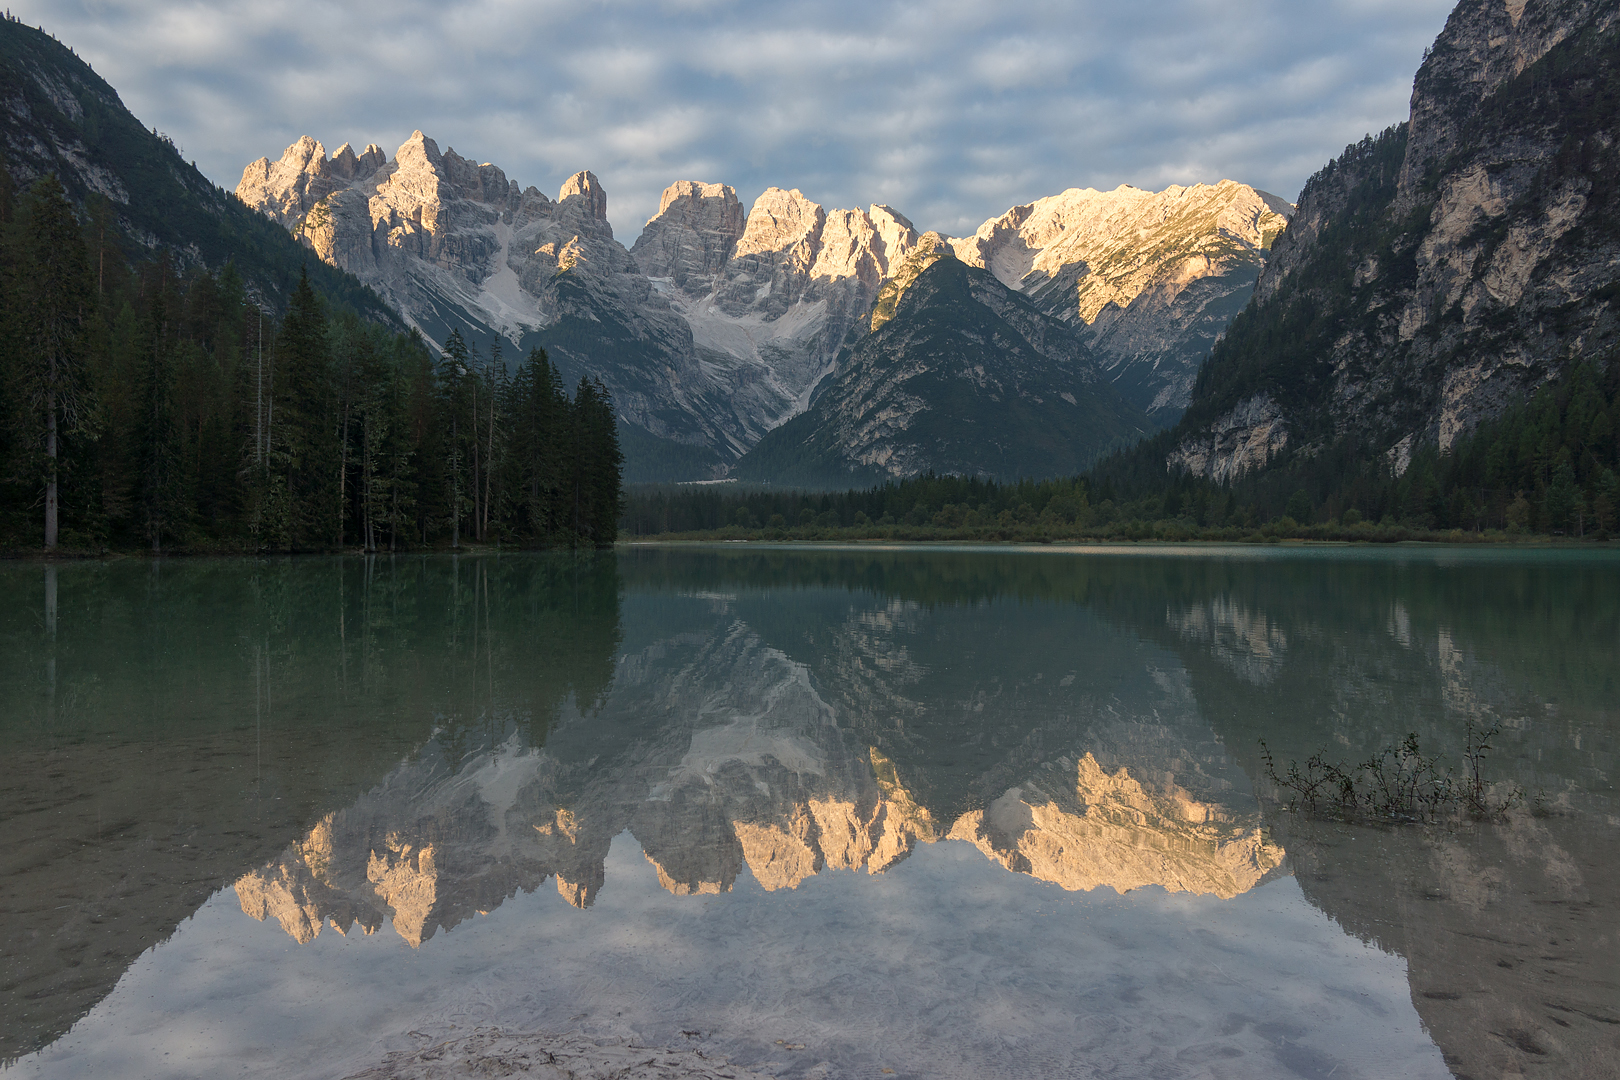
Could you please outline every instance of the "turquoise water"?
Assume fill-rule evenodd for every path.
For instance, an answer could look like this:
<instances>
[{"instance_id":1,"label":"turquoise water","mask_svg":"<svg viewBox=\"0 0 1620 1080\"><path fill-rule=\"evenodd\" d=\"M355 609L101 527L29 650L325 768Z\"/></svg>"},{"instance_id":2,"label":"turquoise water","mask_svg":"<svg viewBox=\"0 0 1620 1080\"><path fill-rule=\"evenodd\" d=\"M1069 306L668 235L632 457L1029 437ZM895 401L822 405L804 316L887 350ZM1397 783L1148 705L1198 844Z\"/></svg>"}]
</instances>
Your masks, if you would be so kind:
<instances>
[{"instance_id":1,"label":"turquoise water","mask_svg":"<svg viewBox=\"0 0 1620 1080\"><path fill-rule=\"evenodd\" d=\"M9 762L0 785L0 939L5 968L0 1051L16 1076L347 1076L398 1050L478 1024L698 1046L775 1075L1612 1076L1620 1025L1616 770L1620 555L1603 551L1412 548L821 548L635 547L607 555L115 562L0 566L0 724ZM1265 796L1260 740L1283 762L1321 752L1354 763L1407 734L1460 770L1467 724L1498 727L1483 778L1525 802L1503 820L1373 827L1290 814Z\"/></svg>"}]
</instances>

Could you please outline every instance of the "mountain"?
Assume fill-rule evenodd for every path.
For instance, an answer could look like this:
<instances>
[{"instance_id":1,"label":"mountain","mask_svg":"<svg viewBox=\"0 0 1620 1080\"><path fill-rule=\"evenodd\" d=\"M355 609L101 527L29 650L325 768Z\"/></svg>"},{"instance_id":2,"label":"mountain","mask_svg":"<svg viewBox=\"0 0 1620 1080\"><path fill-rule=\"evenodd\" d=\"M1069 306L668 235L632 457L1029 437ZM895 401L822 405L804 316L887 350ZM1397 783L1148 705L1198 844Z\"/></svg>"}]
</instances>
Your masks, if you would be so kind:
<instances>
[{"instance_id":1,"label":"mountain","mask_svg":"<svg viewBox=\"0 0 1620 1080\"><path fill-rule=\"evenodd\" d=\"M885 285L871 317L872 332L853 346L807 411L767 435L733 470L738 478L810 485L859 485L935 471L1009 479L1077 473L1110 446L1140 437L1149 426L1146 416L1109 386L1078 333L999 281L990 271L961 262L941 236L930 232Z\"/></svg>"},{"instance_id":2,"label":"mountain","mask_svg":"<svg viewBox=\"0 0 1620 1080\"><path fill-rule=\"evenodd\" d=\"M273 163L264 157L246 167L236 197L280 223L324 261L354 273L370 283L428 338L441 343L455 330L486 351L502 339L522 350L545 347L570 384L586 373L601 377L612 392L621 418L635 427L624 440L632 478L637 466L672 455L698 475L712 471L764 432L763 420L787 408L755 372L700 354L684 321L657 295L606 221L607 195L593 174L581 171L565 183L554 201L532 187L521 189L495 165L479 165L417 132L390 159L374 145L357 155L347 144L329 158L322 143L303 137Z\"/></svg>"},{"instance_id":3,"label":"mountain","mask_svg":"<svg viewBox=\"0 0 1620 1080\"><path fill-rule=\"evenodd\" d=\"M631 479L693 478L720 471L775 425L802 408L810 386L827 370L850 323L866 314L893 253L902 254L916 232L888 208L828 213L797 191L767 190L745 219L733 188L685 181L671 186L631 253L618 243L607 220L607 194L591 172L575 173L553 201L532 187L521 189L496 166L464 158L417 131L390 159L374 144L358 154L347 143L329 158L322 143L305 136L274 162L264 157L246 167L236 195L291 231L323 260L366 279L431 339L442 342L453 329L486 348L505 338L520 350L545 347L570 382L587 373L605 380L620 411Z\"/></svg>"},{"instance_id":4,"label":"mountain","mask_svg":"<svg viewBox=\"0 0 1620 1080\"><path fill-rule=\"evenodd\" d=\"M1352 147L1308 181L1289 229L1278 238L1256 288L1254 304L1236 319L1201 374L1185 419L1158 453L1171 470L1224 482L1287 461L1350 459L1379 463L1401 476L1418 449L1449 451L1462 437L1558 377L1572 363L1611 356L1618 340L1615 301L1620 294L1620 211L1616 177L1620 175L1620 10L1599 0L1462 0L1415 76L1409 121Z\"/></svg>"},{"instance_id":5,"label":"mountain","mask_svg":"<svg viewBox=\"0 0 1620 1080\"><path fill-rule=\"evenodd\" d=\"M18 193L47 174L55 174L75 204L104 206L116 241L133 257L168 250L184 264L201 264L215 270L231 259L246 283L264 302L279 309L289 297L302 269L307 267L312 285L322 294L375 320L396 327L399 319L380 298L349 275L314 260L284 232L214 184L183 158L171 140L141 123L123 104L116 91L62 43L8 15L0 24L0 163Z\"/></svg>"},{"instance_id":6,"label":"mountain","mask_svg":"<svg viewBox=\"0 0 1620 1080\"><path fill-rule=\"evenodd\" d=\"M1172 186L1157 194L1125 185L1108 192L1074 189L1013 208L984 224L971 236L951 242L959 259L988 269L1004 284L1023 293L1042 310L1076 326L1121 395L1162 425L1174 423L1188 403L1199 365L1233 316L1248 302L1271 245L1287 226L1294 207L1276 196L1230 180L1213 185Z\"/></svg>"},{"instance_id":7,"label":"mountain","mask_svg":"<svg viewBox=\"0 0 1620 1080\"><path fill-rule=\"evenodd\" d=\"M588 171L576 174L553 201L532 187L522 189L493 164L476 164L417 132L391 159L375 144L358 153L346 144L329 157L322 143L305 136L274 161L263 157L245 168L237 196L285 226L322 258L371 284L429 337L441 342L453 328L486 349L503 338L522 350L545 346L570 380L587 373L604 379L620 408L630 479L685 479L722 474L769 431L809 408L814 390L838 367L840 353L867 335L878 294L920 242L915 226L892 206L828 210L799 191L770 187L745 213L733 187L683 180L666 188L657 211L628 250L613 236L600 183ZM1152 193L1126 187L1107 193L1074 190L1012 209L952 245L962 262L985 268L1044 312L1072 325L1124 396L1162 425L1179 417L1198 363L1250 292L1267 250L1293 208L1245 185L1225 181Z\"/></svg>"}]
</instances>

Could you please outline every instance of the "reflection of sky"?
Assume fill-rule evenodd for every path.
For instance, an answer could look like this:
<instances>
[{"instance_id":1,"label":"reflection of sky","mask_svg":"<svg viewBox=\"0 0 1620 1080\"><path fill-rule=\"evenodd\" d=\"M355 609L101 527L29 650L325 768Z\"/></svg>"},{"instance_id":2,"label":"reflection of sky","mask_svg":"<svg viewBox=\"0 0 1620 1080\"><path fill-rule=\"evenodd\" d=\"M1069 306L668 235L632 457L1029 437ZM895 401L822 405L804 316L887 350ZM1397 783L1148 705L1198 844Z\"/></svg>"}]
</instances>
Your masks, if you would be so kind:
<instances>
[{"instance_id":1,"label":"reflection of sky","mask_svg":"<svg viewBox=\"0 0 1620 1080\"><path fill-rule=\"evenodd\" d=\"M233 190L245 164L308 134L336 147L377 141L391 155L416 127L470 158L500 164L512 179L553 194L571 172L593 168L610 194L609 212L620 239L632 242L667 184L683 179L729 183L748 204L768 185L798 188L830 208L890 202L922 227L963 235L1011 205L1074 187L1162 186L1237 179L1294 199L1305 178L1354 141L1406 118L1413 74L1455 0L1162 0L1147 4L1092 0L1003 4L900 0L610 0L606 2L465 0L275 0L10 0L11 10L77 48L146 124L167 132L210 178Z\"/></svg>"},{"instance_id":2,"label":"reflection of sky","mask_svg":"<svg viewBox=\"0 0 1620 1080\"><path fill-rule=\"evenodd\" d=\"M627 833L615 840L595 907L577 912L547 887L413 949L387 928L372 937L326 935L299 947L274 924L247 919L227 888L129 970L114 991L57 1044L18 1063L8 1075L64 1078L84 1075L325 1077L347 1075L399 1049L475 1025L640 1037L654 1043L683 1043L682 1030L703 1032L702 1048L790 1077L828 1060L845 1076L887 1069L933 1077L1066 1075L1448 1077L1411 1004L1404 961L1353 939L1306 902L1293 878L1281 878L1230 901L1143 889L1121 897L1108 890L1076 894L1001 870L963 843L929 844L885 876L824 872L791 892L768 894L746 878L728 895L674 898L664 890Z\"/></svg>"}]
</instances>

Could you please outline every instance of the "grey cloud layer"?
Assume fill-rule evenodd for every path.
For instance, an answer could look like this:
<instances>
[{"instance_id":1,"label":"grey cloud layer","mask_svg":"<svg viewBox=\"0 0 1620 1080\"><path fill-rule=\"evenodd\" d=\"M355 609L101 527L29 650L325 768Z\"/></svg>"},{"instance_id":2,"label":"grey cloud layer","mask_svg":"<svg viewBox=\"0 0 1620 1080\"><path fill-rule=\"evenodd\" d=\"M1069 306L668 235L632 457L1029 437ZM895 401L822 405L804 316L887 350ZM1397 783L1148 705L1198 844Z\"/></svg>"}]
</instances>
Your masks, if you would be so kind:
<instances>
[{"instance_id":1,"label":"grey cloud layer","mask_svg":"<svg viewBox=\"0 0 1620 1080\"><path fill-rule=\"evenodd\" d=\"M724 0L567 2L370 0L340 5L306 0L223 0L217 3L108 0L14 0L13 12L55 34L89 60L143 120L166 132L216 181L233 189L245 163L311 133L333 149L345 140L393 149L418 127L468 157L496 161L513 179L551 191L581 167L595 170L610 194L610 215L622 240L633 241L669 181L691 179L731 183L746 202L768 185L796 187L830 207L888 201L922 226L960 234L1016 203L1072 187L1159 186L1231 177L1293 199L1305 178L1349 142L1405 117L1412 75L1454 0L1208 0L1036 2L840 0L739 3Z\"/></svg>"}]
</instances>

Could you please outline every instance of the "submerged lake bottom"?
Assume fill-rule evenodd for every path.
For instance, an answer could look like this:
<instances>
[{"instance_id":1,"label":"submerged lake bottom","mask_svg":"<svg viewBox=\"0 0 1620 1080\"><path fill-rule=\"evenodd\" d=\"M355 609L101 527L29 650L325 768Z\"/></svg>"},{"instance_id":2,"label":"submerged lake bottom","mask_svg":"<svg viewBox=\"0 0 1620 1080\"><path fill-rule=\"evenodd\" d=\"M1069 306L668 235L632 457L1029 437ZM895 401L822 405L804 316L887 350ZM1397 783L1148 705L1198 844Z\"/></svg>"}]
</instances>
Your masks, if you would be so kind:
<instances>
[{"instance_id":1,"label":"submerged lake bottom","mask_svg":"<svg viewBox=\"0 0 1620 1080\"><path fill-rule=\"evenodd\" d=\"M1620 1056L1620 813L1614 802L1620 555L1599 550L637 547L597 555L425 556L6 565L0 714L11 766L0 781L1 1073L8 1077L299 1077L504 1075L577 1066L578 1074L834 1077L1608 1077ZM1481 819L1447 808L1398 823L1288 807L1265 762L1366 761L1409 735L1459 777L1475 766L1499 813Z\"/></svg>"}]
</instances>

